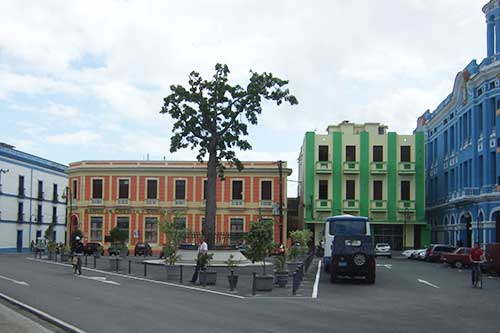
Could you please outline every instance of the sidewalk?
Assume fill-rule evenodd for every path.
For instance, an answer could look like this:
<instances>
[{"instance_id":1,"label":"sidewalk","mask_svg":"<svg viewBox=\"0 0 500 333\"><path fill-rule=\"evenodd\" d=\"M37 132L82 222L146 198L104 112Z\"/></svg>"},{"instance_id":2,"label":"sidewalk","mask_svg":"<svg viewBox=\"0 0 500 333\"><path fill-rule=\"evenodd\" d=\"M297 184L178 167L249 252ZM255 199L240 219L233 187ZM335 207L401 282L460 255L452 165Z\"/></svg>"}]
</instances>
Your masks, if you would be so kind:
<instances>
[{"instance_id":1,"label":"sidewalk","mask_svg":"<svg viewBox=\"0 0 500 333\"><path fill-rule=\"evenodd\" d=\"M52 331L42 326L36 322L28 318L17 312L0 302L0 332L19 333L52 333Z\"/></svg>"}]
</instances>

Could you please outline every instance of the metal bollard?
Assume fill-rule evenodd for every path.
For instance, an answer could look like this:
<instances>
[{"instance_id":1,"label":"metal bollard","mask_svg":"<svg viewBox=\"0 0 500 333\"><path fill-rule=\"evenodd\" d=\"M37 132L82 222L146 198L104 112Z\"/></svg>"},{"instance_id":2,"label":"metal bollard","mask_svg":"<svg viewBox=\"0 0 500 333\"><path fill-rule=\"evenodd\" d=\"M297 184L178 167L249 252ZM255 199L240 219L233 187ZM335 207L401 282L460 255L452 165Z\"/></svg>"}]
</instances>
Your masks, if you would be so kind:
<instances>
[{"instance_id":1,"label":"metal bollard","mask_svg":"<svg viewBox=\"0 0 500 333\"><path fill-rule=\"evenodd\" d=\"M252 295L254 295L255 297L256 293L256 273L254 272L251 274L253 275L252 279L253 277L252 286Z\"/></svg>"},{"instance_id":2,"label":"metal bollard","mask_svg":"<svg viewBox=\"0 0 500 333\"><path fill-rule=\"evenodd\" d=\"M146 278L147 274L147 263L144 262L143 265L144 263L144 275Z\"/></svg>"},{"instance_id":3,"label":"metal bollard","mask_svg":"<svg viewBox=\"0 0 500 333\"><path fill-rule=\"evenodd\" d=\"M180 281L179 281L182 285L183 281L183 265L180 265Z\"/></svg>"},{"instance_id":4,"label":"metal bollard","mask_svg":"<svg viewBox=\"0 0 500 333\"><path fill-rule=\"evenodd\" d=\"M85 254L85 259L84 264L86 268L87 266L88 256Z\"/></svg>"},{"instance_id":5,"label":"metal bollard","mask_svg":"<svg viewBox=\"0 0 500 333\"><path fill-rule=\"evenodd\" d=\"M295 272L293 273L292 284L292 294L295 295L296 295L296 278L297 272Z\"/></svg>"},{"instance_id":6,"label":"metal bollard","mask_svg":"<svg viewBox=\"0 0 500 333\"><path fill-rule=\"evenodd\" d=\"M128 260L128 274L131 274L131 260Z\"/></svg>"},{"instance_id":7,"label":"metal bollard","mask_svg":"<svg viewBox=\"0 0 500 333\"><path fill-rule=\"evenodd\" d=\"M116 272L120 271L119 270L119 261L117 257L115 260L116 267L115 265Z\"/></svg>"},{"instance_id":8,"label":"metal bollard","mask_svg":"<svg viewBox=\"0 0 500 333\"><path fill-rule=\"evenodd\" d=\"M57 262L57 253L55 253L55 262Z\"/></svg>"},{"instance_id":9,"label":"metal bollard","mask_svg":"<svg viewBox=\"0 0 500 333\"><path fill-rule=\"evenodd\" d=\"M97 258L98 257L94 256L93 268L96 269L96 262Z\"/></svg>"},{"instance_id":10,"label":"metal bollard","mask_svg":"<svg viewBox=\"0 0 500 333\"><path fill-rule=\"evenodd\" d=\"M233 285L233 281L234 271L232 270L229 272L231 273L230 277L231 275L230 280L231 280L230 285L230 291L233 291L234 290Z\"/></svg>"}]
</instances>

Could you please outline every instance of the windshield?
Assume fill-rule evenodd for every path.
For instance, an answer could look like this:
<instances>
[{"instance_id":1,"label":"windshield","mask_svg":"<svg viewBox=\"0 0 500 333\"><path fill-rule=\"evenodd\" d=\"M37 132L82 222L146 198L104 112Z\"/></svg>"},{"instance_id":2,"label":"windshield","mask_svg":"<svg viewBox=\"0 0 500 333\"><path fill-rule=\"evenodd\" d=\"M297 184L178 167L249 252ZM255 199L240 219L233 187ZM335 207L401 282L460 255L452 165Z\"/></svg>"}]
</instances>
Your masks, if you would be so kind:
<instances>
[{"instance_id":1,"label":"windshield","mask_svg":"<svg viewBox=\"0 0 500 333\"><path fill-rule=\"evenodd\" d=\"M366 235L366 220L352 220L340 221L330 221L330 229L329 231L331 235Z\"/></svg>"}]
</instances>

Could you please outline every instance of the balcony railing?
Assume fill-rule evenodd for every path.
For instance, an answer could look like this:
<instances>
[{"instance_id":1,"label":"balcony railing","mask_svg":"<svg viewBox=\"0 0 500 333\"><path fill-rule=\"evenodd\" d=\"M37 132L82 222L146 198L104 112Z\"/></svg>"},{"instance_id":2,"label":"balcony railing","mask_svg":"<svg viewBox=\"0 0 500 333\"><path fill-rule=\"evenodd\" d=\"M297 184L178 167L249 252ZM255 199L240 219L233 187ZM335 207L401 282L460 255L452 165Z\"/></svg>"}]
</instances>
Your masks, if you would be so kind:
<instances>
[{"instance_id":1,"label":"balcony railing","mask_svg":"<svg viewBox=\"0 0 500 333\"><path fill-rule=\"evenodd\" d=\"M244 205L244 204L243 200L239 199L233 199L232 201L231 199L230 206L233 207L243 207Z\"/></svg>"},{"instance_id":2,"label":"balcony railing","mask_svg":"<svg viewBox=\"0 0 500 333\"><path fill-rule=\"evenodd\" d=\"M344 173L359 173L359 162L355 161L345 161L343 165L344 169Z\"/></svg>"},{"instance_id":3,"label":"balcony railing","mask_svg":"<svg viewBox=\"0 0 500 333\"><path fill-rule=\"evenodd\" d=\"M38 224L44 223L43 222L43 215L38 214L37 216L37 220L36 220Z\"/></svg>"},{"instance_id":4,"label":"balcony railing","mask_svg":"<svg viewBox=\"0 0 500 333\"><path fill-rule=\"evenodd\" d=\"M330 161L317 161L316 164L316 172L319 173L331 173L332 171L332 162Z\"/></svg>"},{"instance_id":5,"label":"balcony railing","mask_svg":"<svg viewBox=\"0 0 500 333\"><path fill-rule=\"evenodd\" d=\"M92 198L90 204L93 205L103 205L104 202L102 198Z\"/></svg>"},{"instance_id":6,"label":"balcony railing","mask_svg":"<svg viewBox=\"0 0 500 333\"><path fill-rule=\"evenodd\" d=\"M236 248L243 243L245 232L215 232L215 244L216 248L220 249L229 248L233 249ZM205 235L200 232L187 232L186 237L182 243L181 241L181 248L186 248L197 249L197 245L203 235L206 238L204 239L211 238L210 235Z\"/></svg>"},{"instance_id":7,"label":"balcony railing","mask_svg":"<svg viewBox=\"0 0 500 333\"><path fill-rule=\"evenodd\" d=\"M158 205L158 199L154 199L156 198L152 199L146 199L145 201L145 205L151 206L155 206Z\"/></svg>"},{"instance_id":8,"label":"balcony railing","mask_svg":"<svg viewBox=\"0 0 500 333\"><path fill-rule=\"evenodd\" d=\"M20 222L24 221L24 213L18 213L17 217L17 221Z\"/></svg>"},{"instance_id":9,"label":"balcony railing","mask_svg":"<svg viewBox=\"0 0 500 333\"><path fill-rule=\"evenodd\" d=\"M272 208L273 204L273 201L271 200L260 200L259 205L259 207L268 208Z\"/></svg>"},{"instance_id":10,"label":"balcony railing","mask_svg":"<svg viewBox=\"0 0 500 333\"><path fill-rule=\"evenodd\" d=\"M398 204L398 210L403 211L410 211L415 210L415 201L413 200L400 200Z\"/></svg>"},{"instance_id":11,"label":"balcony railing","mask_svg":"<svg viewBox=\"0 0 500 333\"><path fill-rule=\"evenodd\" d=\"M58 221L57 216L53 216L52 219L52 223L57 223L57 219Z\"/></svg>"},{"instance_id":12,"label":"balcony railing","mask_svg":"<svg viewBox=\"0 0 500 333\"><path fill-rule=\"evenodd\" d=\"M55 194L53 196L53 202L56 203L58 202L58 196L59 195Z\"/></svg>"},{"instance_id":13,"label":"balcony railing","mask_svg":"<svg viewBox=\"0 0 500 333\"><path fill-rule=\"evenodd\" d=\"M117 205L129 205L129 199L127 198L119 198L121 199L117 199Z\"/></svg>"},{"instance_id":14,"label":"balcony railing","mask_svg":"<svg viewBox=\"0 0 500 333\"><path fill-rule=\"evenodd\" d=\"M316 202L315 208L318 210L325 210L330 211L332 207L332 200L330 199L317 199Z\"/></svg>"},{"instance_id":15,"label":"balcony railing","mask_svg":"<svg viewBox=\"0 0 500 333\"><path fill-rule=\"evenodd\" d=\"M186 206L186 200L184 199L175 199L174 204L176 206Z\"/></svg>"},{"instance_id":16,"label":"balcony railing","mask_svg":"<svg viewBox=\"0 0 500 333\"><path fill-rule=\"evenodd\" d=\"M347 200L343 200L343 206L344 210L358 210L359 208L359 200L351 199L345 199Z\"/></svg>"},{"instance_id":17,"label":"balcony railing","mask_svg":"<svg viewBox=\"0 0 500 333\"><path fill-rule=\"evenodd\" d=\"M402 174L410 174L415 173L415 162L399 162L398 167L398 172Z\"/></svg>"},{"instance_id":18,"label":"balcony railing","mask_svg":"<svg viewBox=\"0 0 500 333\"><path fill-rule=\"evenodd\" d=\"M371 162L370 167L371 173L387 173L387 162Z\"/></svg>"},{"instance_id":19,"label":"balcony railing","mask_svg":"<svg viewBox=\"0 0 500 333\"><path fill-rule=\"evenodd\" d=\"M37 199L39 200L43 200L44 198L44 192L38 192Z\"/></svg>"},{"instance_id":20,"label":"balcony railing","mask_svg":"<svg viewBox=\"0 0 500 333\"><path fill-rule=\"evenodd\" d=\"M385 200L371 200L370 205L370 209L374 211L382 211L387 210L387 201Z\"/></svg>"},{"instance_id":21,"label":"balcony railing","mask_svg":"<svg viewBox=\"0 0 500 333\"><path fill-rule=\"evenodd\" d=\"M24 197L25 195L25 189L23 188L19 188L18 191L18 196L20 197Z\"/></svg>"}]
</instances>

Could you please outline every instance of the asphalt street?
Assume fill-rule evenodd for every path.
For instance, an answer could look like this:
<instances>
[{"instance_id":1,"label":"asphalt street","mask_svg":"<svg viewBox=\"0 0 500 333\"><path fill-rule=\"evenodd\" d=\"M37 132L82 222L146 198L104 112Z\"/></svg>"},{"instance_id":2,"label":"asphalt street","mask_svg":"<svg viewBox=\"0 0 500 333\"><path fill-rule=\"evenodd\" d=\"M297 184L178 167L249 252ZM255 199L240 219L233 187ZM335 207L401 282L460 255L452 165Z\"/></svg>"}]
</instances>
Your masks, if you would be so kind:
<instances>
[{"instance_id":1,"label":"asphalt street","mask_svg":"<svg viewBox=\"0 0 500 333\"><path fill-rule=\"evenodd\" d=\"M84 270L84 278L72 275L69 267L29 260L26 254L1 254L0 259L0 292L67 322L87 332L150 332L167 331L200 332L301 332L305 331L368 332L470 332L480 330L486 332L498 331L499 324L498 313L500 306L500 277L485 278L484 290L470 288L470 272L447 268L442 265L398 259L378 259L377 278L375 286L353 281L330 284L328 276L322 271L317 298L236 298L232 295L208 293L185 287L154 283L94 271Z\"/></svg>"}]
</instances>

